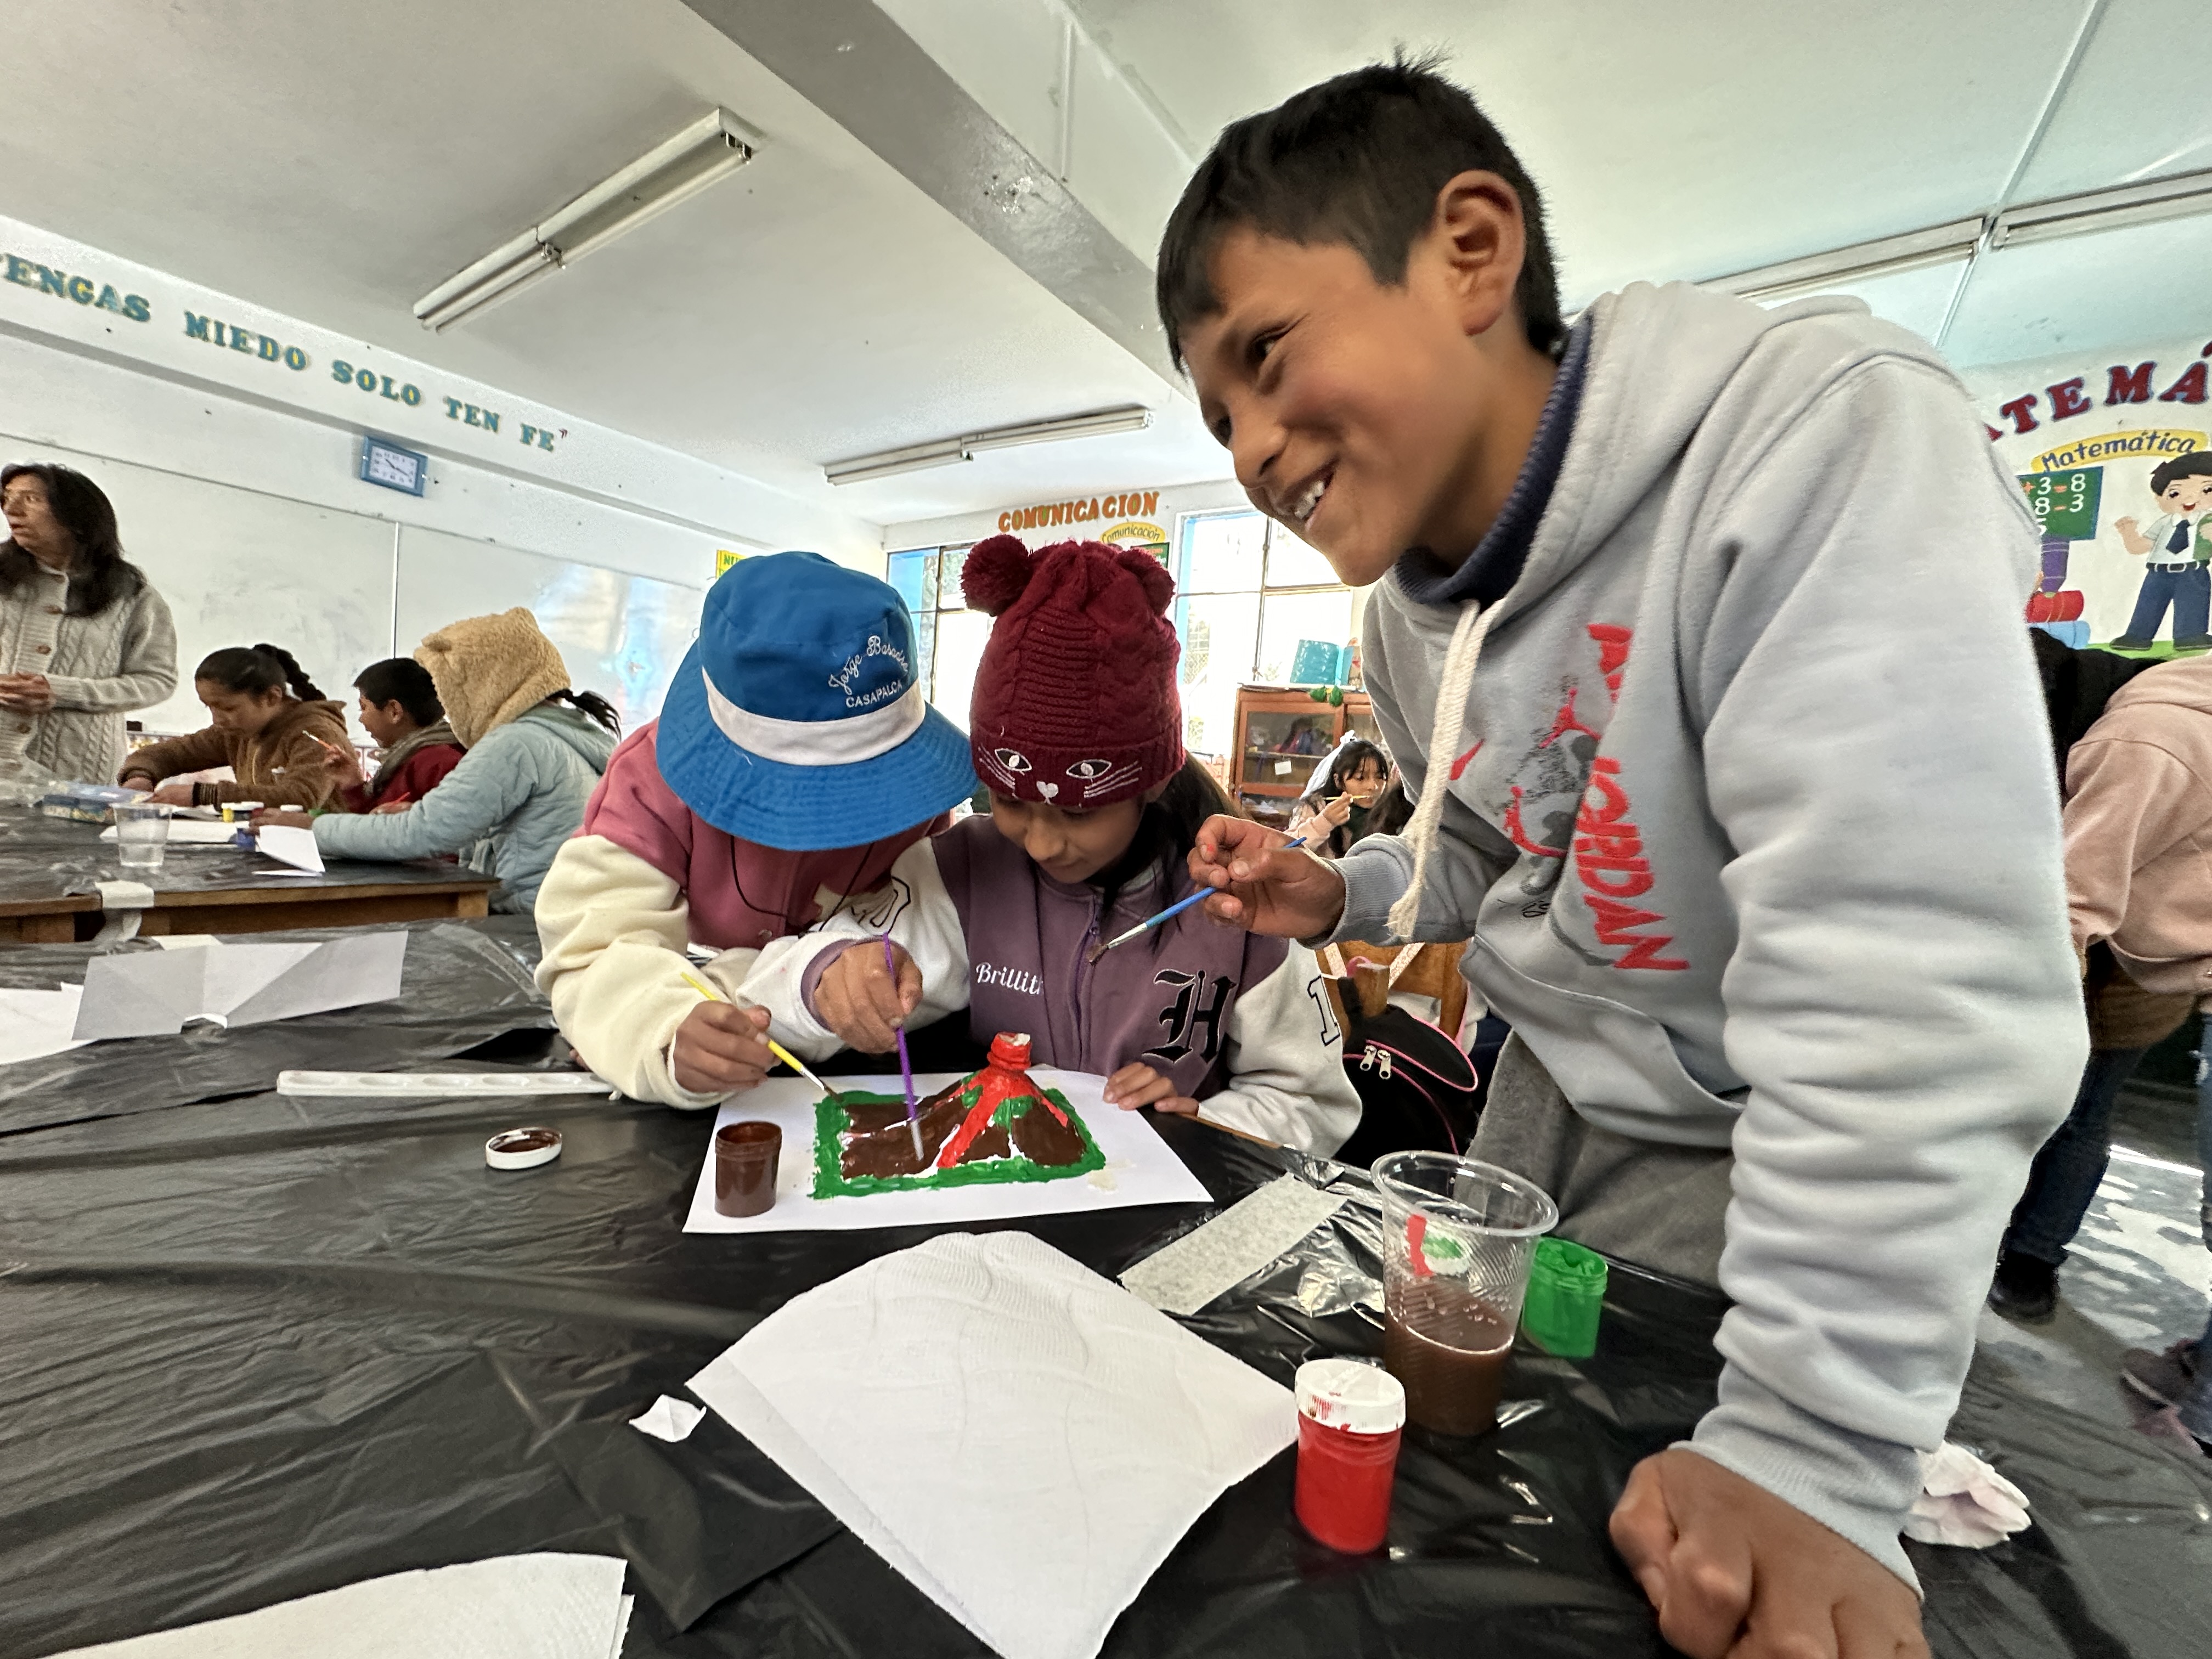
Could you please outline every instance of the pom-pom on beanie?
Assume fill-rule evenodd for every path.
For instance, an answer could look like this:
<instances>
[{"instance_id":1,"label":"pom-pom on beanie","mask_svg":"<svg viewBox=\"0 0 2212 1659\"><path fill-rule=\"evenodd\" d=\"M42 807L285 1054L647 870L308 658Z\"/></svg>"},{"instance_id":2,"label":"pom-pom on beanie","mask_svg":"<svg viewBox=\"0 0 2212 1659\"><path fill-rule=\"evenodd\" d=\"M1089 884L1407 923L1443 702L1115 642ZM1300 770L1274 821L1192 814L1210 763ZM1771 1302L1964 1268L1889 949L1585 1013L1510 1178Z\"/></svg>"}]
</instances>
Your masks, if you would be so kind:
<instances>
[{"instance_id":1,"label":"pom-pom on beanie","mask_svg":"<svg viewBox=\"0 0 2212 1659\"><path fill-rule=\"evenodd\" d=\"M1175 584L1162 562L1141 550L1093 542L1066 542L1032 552L1015 537L1000 535L974 544L963 566L962 586L969 605L997 618L984 650L971 701L970 736L975 769L993 793L1081 811L1139 795L1172 776L1184 763L1176 671L1180 648L1165 613Z\"/></svg>"}]
</instances>

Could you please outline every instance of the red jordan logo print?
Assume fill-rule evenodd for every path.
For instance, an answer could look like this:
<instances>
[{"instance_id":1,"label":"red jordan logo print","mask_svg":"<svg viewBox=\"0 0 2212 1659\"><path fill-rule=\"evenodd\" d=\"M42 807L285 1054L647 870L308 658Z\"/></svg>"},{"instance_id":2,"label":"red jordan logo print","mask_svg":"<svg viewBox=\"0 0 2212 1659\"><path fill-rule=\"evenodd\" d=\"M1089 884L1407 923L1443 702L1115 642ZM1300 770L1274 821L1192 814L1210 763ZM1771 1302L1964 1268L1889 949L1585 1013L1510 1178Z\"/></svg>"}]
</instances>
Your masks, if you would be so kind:
<instances>
[{"instance_id":1,"label":"red jordan logo print","mask_svg":"<svg viewBox=\"0 0 2212 1659\"><path fill-rule=\"evenodd\" d=\"M1620 763L1611 757L1597 757L1575 828L1574 860L1601 945L1627 948L1612 964L1619 969L1686 969L1690 964L1684 959L1662 955L1673 937L1631 931L1665 921L1663 915L1626 902L1650 890L1654 879L1633 818L1629 797L1620 779Z\"/></svg>"}]
</instances>

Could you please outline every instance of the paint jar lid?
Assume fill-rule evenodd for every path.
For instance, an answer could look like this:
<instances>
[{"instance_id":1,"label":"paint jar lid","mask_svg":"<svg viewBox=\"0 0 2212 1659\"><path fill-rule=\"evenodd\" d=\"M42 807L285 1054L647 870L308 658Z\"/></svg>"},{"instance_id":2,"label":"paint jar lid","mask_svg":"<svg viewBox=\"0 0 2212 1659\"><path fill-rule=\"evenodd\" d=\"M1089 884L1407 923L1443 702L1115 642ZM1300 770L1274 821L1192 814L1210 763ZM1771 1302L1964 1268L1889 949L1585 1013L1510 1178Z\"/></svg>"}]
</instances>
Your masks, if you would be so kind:
<instances>
[{"instance_id":1,"label":"paint jar lid","mask_svg":"<svg viewBox=\"0 0 2212 1659\"><path fill-rule=\"evenodd\" d=\"M526 1127L503 1131L486 1141L484 1155L487 1166L495 1169L514 1170L527 1169L549 1163L561 1156L563 1139L557 1130L541 1127Z\"/></svg>"},{"instance_id":2,"label":"paint jar lid","mask_svg":"<svg viewBox=\"0 0 2212 1659\"><path fill-rule=\"evenodd\" d=\"M1298 1412L1321 1424L1364 1435L1398 1431L1407 1420L1404 1388L1396 1377L1376 1364L1334 1357L1306 1362L1298 1368L1293 1382Z\"/></svg>"}]
</instances>

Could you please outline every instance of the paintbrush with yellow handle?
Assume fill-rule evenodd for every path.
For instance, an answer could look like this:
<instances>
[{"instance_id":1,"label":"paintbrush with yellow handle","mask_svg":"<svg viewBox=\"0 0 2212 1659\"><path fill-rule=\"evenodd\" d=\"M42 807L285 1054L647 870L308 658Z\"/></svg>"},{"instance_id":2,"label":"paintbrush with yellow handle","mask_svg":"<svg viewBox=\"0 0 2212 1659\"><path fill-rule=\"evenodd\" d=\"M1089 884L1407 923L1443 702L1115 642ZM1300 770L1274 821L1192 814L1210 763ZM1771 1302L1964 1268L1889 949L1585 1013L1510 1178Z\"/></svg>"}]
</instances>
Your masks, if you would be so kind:
<instances>
[{"instance_id":1,"label":"paintbrush with yellow handle","mask_svg":"<svg viewBox=\"0 0 2212 1659\"><path fill-rule=\"evenodd\" d=\"M776 1059L789 1066L826 1097L836 1099L836 1091L828 1087L813 1072L774 1038L763 1032L763 1040ZM686 970L679 970L684 981L708 1000L726 1004L729 1000L705 981Z\"/></svg>"}]
</instances>

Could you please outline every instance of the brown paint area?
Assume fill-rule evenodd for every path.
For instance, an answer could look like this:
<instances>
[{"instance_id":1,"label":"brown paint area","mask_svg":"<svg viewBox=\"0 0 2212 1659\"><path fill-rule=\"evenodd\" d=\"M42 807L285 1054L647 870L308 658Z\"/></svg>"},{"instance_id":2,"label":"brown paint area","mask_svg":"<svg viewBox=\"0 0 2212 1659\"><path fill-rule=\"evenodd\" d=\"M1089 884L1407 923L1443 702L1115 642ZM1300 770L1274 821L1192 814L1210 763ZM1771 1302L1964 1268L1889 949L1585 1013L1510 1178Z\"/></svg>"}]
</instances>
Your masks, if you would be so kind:
<instances>
[{"instance_id":1,"label":"brown paint area","mask_svg":"<svg viewBox=\"0 0 2212 1659\"><path fill-rule=\"evenodd\" d=\"M925 1173L967 1115L959 1096L974 1079L964 1079L918 1103L923 1156L917 1160L903 1103L852 1102L846 1106L850 1127L842 1139L840 1164L845 1178L908 1176ZM1014 1120L1011 1146L1006 1128L994 1121L981 1130L959 1162L968 1164L1009 1157L1016 1151L1043 1167L1073 1164L1083 1157L1083 1143L1072 1124L1063 1126L1038 1098Z\"/></svg>"},{"instance_id":2,"label":"brown paint area","mask_svg":"<svg viewBox=\"0 0 2212 1659\"><path fill-rule=\"evenodd\" d=\"M1386 1298L1384 1365L1405 1387L1408 1421L1447 1434L1468 1436L1494 1428L1515 1331L1492 1304L1460 1285L1436 1277L1409 1284L1392 1283Z\"/></svg>"}]
</instances>

